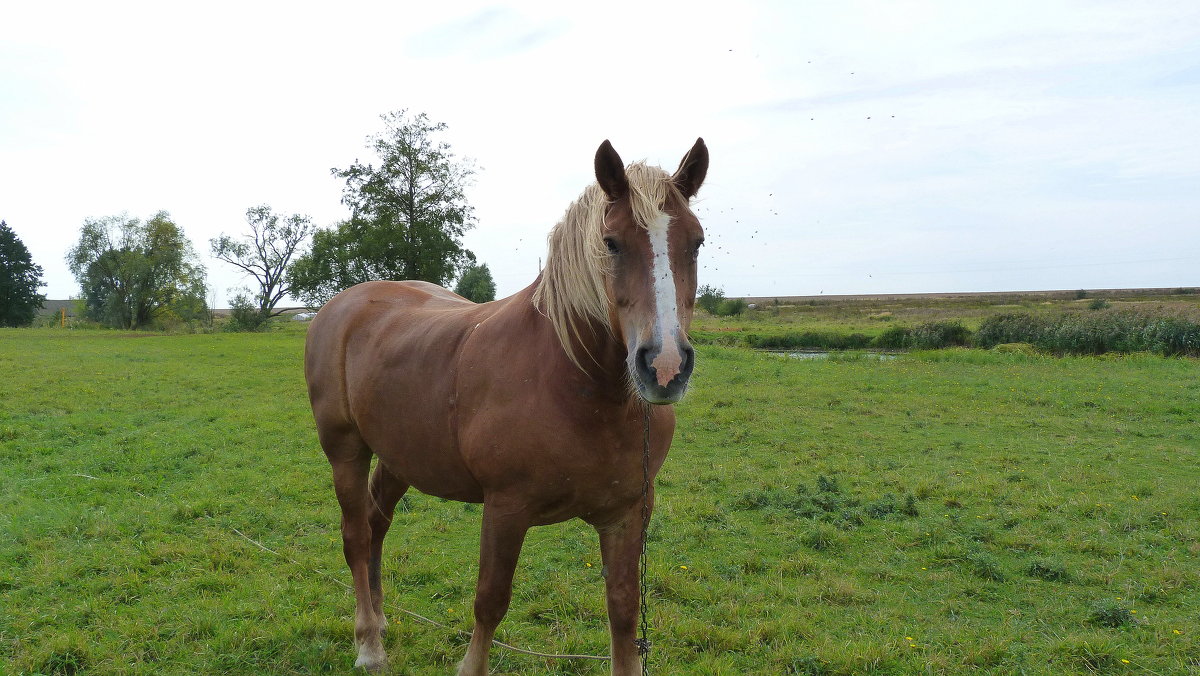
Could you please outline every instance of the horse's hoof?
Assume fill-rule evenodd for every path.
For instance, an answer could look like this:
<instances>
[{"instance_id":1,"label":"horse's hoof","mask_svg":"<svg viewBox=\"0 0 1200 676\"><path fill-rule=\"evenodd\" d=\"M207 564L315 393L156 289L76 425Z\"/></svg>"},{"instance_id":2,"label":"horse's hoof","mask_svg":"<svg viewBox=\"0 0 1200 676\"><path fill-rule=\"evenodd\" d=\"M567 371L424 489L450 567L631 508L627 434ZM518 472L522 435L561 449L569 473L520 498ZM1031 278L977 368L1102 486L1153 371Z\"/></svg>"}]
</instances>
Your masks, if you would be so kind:
<instances>
[{"instance_id":1,"label":"horse's hoof","mask_svg":"<svg viewBox=\"0 0 1200 676\"><path fill-rule=\"evenodd\" d=\"M355 668L361 668L370 673L379 673L385 669L387 662L385 653L382 650L376 651L361 650L355 663Z\"/></svg>"}]
</instances>

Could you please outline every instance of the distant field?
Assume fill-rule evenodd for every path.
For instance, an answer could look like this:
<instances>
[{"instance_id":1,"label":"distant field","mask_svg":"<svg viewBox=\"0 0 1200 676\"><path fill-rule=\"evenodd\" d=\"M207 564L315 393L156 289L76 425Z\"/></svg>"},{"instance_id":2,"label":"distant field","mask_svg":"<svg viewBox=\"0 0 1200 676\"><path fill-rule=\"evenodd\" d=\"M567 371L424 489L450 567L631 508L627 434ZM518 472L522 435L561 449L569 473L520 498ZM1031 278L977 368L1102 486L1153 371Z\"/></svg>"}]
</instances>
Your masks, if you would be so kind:
<instances>
[{"instance_id":1,"label":"distant field","mask_svg":"<svg viewBox=\"0 0 1200 676\"><path fill-rule=\"evenodd\" d=\"M1200 288L1192 287L1176 287L1172 288L1144 288L1008 291L875 294L830 294L791 296L749 296L744 298L747 302L759 304L778 302L782 304L805 304L813 301L836 304L843 303L915 302L925 304L930 301L953 300L972 302L1008 302L1014 300L1075 300L1083 298L1143 298L1199 294Z\"/></svg>"},{"instance_id":2,"label":"distant field","mask_svg":"<svg viewBox=\"0 0 1200 676\"><path fill-rule=\"evenodd\" d=\"M1153 357L1061 358L967 350L910 353L886 362L857 355L809 362L719 346L700 346L694 387L680 406L677 440L662 474L650 549L652 674L1185 674L1200 671L1200 361ZM175 674L352 673L352 596L322 574L347 581L328 469L316 442L304 395L301 362L304 324L285 322L276 333L167 336L45 329L0 331L0 659L12 674ZM590 528L572 523L534 530L524 550L513 605L499 638L536 650L602 654L607 648L598 548ZM385 552L385 585L390 601L458 628L469 628L480 509L414 494L401 506ZM463 637L392 613L387 646L395 674L449 674L466 647ZM604 663L553 661L496 650L495 674L604 674ZM796 321L847 322L816 307L797 311ZM236 534L235 528L296 562L274 557ZM920 314L920 308L898 304L893 312Z\"/></svg>"}]
</instances>

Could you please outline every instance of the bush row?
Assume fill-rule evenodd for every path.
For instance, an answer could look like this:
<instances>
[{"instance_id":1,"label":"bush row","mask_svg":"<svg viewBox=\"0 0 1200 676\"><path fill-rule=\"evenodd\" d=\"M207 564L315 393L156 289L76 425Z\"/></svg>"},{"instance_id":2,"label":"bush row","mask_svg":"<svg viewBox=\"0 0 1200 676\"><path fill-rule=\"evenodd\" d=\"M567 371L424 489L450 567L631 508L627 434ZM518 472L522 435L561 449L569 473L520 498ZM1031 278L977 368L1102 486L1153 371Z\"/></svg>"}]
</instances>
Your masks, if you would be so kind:
<instances>
[{"instance_id":1,"label":"bush row","mask_svg":"<svg viewBox=\"0 0 1200 676\"><path fill-rule=\"evenodd\" d=\"M1016 343L1031 345L1039 350L1059 354L1101 354L1109 352L1152 352L1166 356L1185 355L1200 356L1200 322L1181 316L1122 310L1056 315L1038 315L1026 313L997 314L985 319L974 334L958 321L933 321L912 327L892 326L873 338L864 334L833 331L806 331L767 335L726 333L692 332L694 342L705 344L743 345L751 348L777 350L815 349L821 350L874 349L935 349L964 346L987 348Z\"/></svg>"},{"instance_id":2,"label":"bush row","mask_svg":"<svg viewBox=\"0 0 1200 676\"><path fill-rule=\"evenodd\" d=\"M1155 314L1125 310L1081 314L1039 315L1024 313L998 314L985 319L974 339L976 345L985 348L1007 343L1028 343L1047 351L1062 354L1101 354L1109 352L1152 352L1168 356L1181 355L1200 355L1200 323L1182 316Z\"/></svg>"},{"instance_id":3,"label":"bush row","mask_svg":"<svg viewBox=\"0 0 1200 676\"><path fill-rule=\"evenodd\" d=\"M814 349L833 350L856 349L932 349L968 345L970 340L970 331L960 323L952 321L927 322L915 327L893 326L874 338L861 333L841 333L834 331L816 331L794 332L772 335L747 334L744 339L745 346L761 349Z\"/></svg>"}]
</instances>

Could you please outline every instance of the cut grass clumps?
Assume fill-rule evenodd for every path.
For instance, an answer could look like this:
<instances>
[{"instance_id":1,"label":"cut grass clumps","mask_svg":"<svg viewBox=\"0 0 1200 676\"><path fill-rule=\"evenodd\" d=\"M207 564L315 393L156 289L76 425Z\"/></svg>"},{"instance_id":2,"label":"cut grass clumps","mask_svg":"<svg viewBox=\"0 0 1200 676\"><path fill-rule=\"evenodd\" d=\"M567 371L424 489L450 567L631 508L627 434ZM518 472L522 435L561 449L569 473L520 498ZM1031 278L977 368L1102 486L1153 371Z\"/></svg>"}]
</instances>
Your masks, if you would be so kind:
<instances>
[{"instance_id":1,"label":"cut grass clumps","mask_svg":"<svg viewBox=\"0 0 1200 676\"><path fill-rule=\"evenodd\" d=\"M902 500L891 493L886 493L880 498L865 505L860 497L844 494L836 478L818 474L813 491L803 484L792 488L763 487L742 493L731 504L732 509L740 511L755 511L818 522L839 530L850 531L864 525L868 519L904 519L919 516L916 496L907 493ZM814 541L803 540L814 549L823 549L827 544L821 534L826 532L818 528L808 534Z\"/></svg>"},{"instance_id":2,"label":"cut grass clumps","mask_svg":"<svg viewBox=\"0 0 1200 676\"><path fill-rule=\"evenodd\" d=\"M971 553L967 558L970 565L972 574L981 579L996 582L1004 582L1007 578L1003 571L999 561L996 557L984 552L980 551Z\"/></svg>"},{"instance_id":3,"label":"cut grass clumps","mask_svg":"<svg viewBox=\"0 0 1200 676\"><path fill-rule=\"evenodd\" d=\"M808 547L817 551L824 551L834 548L838 541L838 531L834 528L826 524L818 523L801 536L801 542Z\"/></svg>"},{"instance_id":4,"label":"cut grass clumps","mask_svg":"<svg viewBox=\"0 0 1200 676\"><path fill-rule=\"evenodd\" d=\"M1136 622L1136 617L1132 610L1112 600L1103 600L1093 604L1089 612L1089 620L1092 624L1110 628L1119 628L1132 625Z\"/></svg>"},{"instance_id":5,"label":"cut grass clumps","mask_svg":"<svg viewBox=\"0 0 1200 676\"><path fill-rule=\"evenodd\" d=\"M1035 356L1042 353L1030 343L1017 343L1002 343L990 348L995 352L1005 354L1019 354L1029 356Z\"/></svg>"},{"instance_id":6,"label":"cut grass clumps","mask_svg":"<svg viewBox=\"0 0 1200 676\"><path fill-rule=\"evenodd\" d=\"M832 676L835 672L826 662L815 656L808 656L795 659L789 664L785 673L790 675L801 676Z\"/></svg>"},{"instance_id":7,"label":"cut grass clumps","mask_svg":"<svg viewBox=\"0 0 1200 676\"><path fill-rule=\"evenodd\" d=\"M1073 636L1060 640L1055 647L1054 651L1062 662L1073 671L1090 674L1111 673L1128 667L1129 660L1122 661L1122 646L1107 636L1097 634L1095 635Z\"/></svg>"},{"instance_id":8,"label":"cut grass clumps","mask_svg":"<svg viewBox=\"0 0 1200 676\"><path fill-rule=\"evenodd\" d=\"M1009 313L994 315L983 320L975 337L976 346L987 348L1010 343L1027 343L1041 349L1059 354L1102 354L1110 352L1151 352L1167 356L1200 355L1200 323L1183 316L1127 310L1098 310L1086 313L1068 313L1060 315L1035 315L1027 313Z\"/></svg>"},{"instance_id":9,"label":"cut grass clumps","mask_svg":"<svg viewBox=\"0 0 1200 676\"><path fill-rule=\"evenodd\" d=\"M1025 571L1028 576L1047 581L1062 582L1070 582L1071 576L1063 563L1055 561L1039 560L1035 560L1028 565Z\"/></svg>"}]
</instances>

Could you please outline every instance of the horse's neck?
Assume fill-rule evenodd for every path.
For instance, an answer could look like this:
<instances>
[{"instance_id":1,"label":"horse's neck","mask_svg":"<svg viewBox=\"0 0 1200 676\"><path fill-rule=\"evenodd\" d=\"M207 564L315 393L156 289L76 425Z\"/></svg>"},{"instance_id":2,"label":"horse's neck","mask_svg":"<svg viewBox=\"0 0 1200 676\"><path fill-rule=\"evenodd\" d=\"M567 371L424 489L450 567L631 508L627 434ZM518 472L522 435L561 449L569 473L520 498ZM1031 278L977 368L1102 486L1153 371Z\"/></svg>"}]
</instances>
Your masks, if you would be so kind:
<instances>
[{"instance_id":1,"label":"horse's neck","mask_svg":"<svg viewBox=\"0 0 1200 676\"><path fill-rule=\"evenodd\" d=\"M567 380L586 381L588 389L604 392L613 399L622 400L632 397L628 379L628 371L625 361L627 353L625 346L613 334L609 327L595 320L578 320L577 332L571 332L571 343L578 365L573 362L559 340L550 319L532 303L533 290L537 286L536 282L511 298L512 308L521 314L526 331L515 347L526 349L536 345L546 352L546 366L562 372Z\"/></svg>"}]
</instances>

